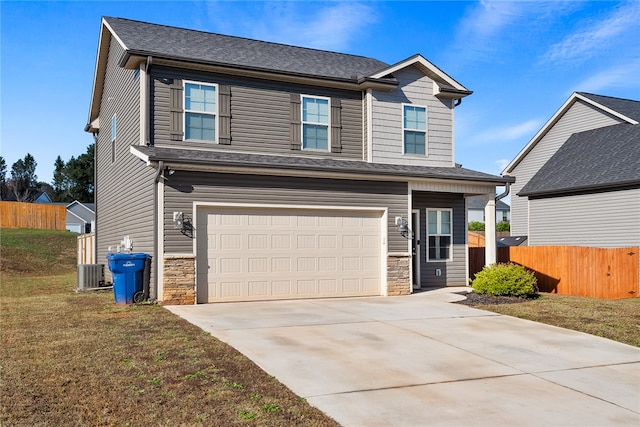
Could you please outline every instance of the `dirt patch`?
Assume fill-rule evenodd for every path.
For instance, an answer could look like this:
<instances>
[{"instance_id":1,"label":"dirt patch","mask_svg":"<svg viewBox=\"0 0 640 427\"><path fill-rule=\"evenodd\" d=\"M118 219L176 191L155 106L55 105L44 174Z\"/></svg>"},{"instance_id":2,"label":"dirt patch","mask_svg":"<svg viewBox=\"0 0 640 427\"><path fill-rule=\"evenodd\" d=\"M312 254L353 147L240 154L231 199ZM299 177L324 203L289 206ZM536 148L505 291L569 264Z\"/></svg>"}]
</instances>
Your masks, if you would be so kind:
<instances>
[{"instance_id":1,"label":"dirt patch","mask_svg":"<svg viewBox=\"0 0 640 427\"><path fill-rule=\"evenodd\" d=\"M467 292L457 293L460 295L466 296L466 300L457 301L456 303L470 306L489 305L493 305L516 304L523 303L532 300L523 298L508 296L496 296L484 294L480 294L473 292L465 293Z\"/></svg>"}]
</instances>

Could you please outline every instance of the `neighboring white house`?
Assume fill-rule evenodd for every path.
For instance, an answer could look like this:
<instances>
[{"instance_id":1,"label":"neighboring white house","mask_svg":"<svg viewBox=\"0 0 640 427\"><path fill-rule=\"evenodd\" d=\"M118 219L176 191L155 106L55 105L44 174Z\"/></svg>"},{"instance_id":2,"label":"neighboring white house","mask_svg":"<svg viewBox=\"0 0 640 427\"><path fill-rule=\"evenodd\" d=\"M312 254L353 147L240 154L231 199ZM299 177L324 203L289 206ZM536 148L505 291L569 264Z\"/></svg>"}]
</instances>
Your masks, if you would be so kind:
<instances>
[{"instance_id":1,"label":"neighboring white house","mask_svg":"<svg viewBox=\"0 0 640 427\"><path fill-rule=\"evenodd\" d=\"M66 230L78 233L87 233L95 231L95 208L93 203L82 203L76 200L66 206Z\"/></svg>"},{"instance_id":2,"label":"neighboring white house","mask_svg":"<svg viewBox=\"0 0 640 427\"><path fill-rule=\"evenodd\" d=\"M467 198L468 222L475 221L485 223L485 201L483 196L473 196ZM505 222L510 222L510 207L511 206L500 200L496 202L496 223Z\"/></svg>"},{"instance_id":3,"label":"neighboring white house","mask_svg":"<svg viewBox=\"0 0 640 427\"><path fill-rule=\"evenodd\" d=\"M504 175L514 177L516 181L512 186L511 208L512 212L511 235L528 236L528 245L571 245L601 247L623 247L640 245L640 101L576 92L563 105L505 169Z\"/></svg>"}]
</instances>

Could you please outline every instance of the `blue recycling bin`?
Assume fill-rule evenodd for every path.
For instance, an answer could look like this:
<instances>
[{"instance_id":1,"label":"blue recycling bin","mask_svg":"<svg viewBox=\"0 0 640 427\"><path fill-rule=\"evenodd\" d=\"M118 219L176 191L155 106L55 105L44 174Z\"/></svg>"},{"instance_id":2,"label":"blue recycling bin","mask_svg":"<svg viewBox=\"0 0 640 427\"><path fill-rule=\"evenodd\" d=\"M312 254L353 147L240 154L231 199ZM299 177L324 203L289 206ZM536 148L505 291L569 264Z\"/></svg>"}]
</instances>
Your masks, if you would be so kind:
<instances>
[{"instance_id":1,"label":"blue recycling bin","mask_svg":"<svg viewBox=\"0 0 640 427\"><path fill-rule=\"evenodd\" d=\"M108 253L107 256L109 270L112 272L115 303L122 305L129 304L142 301L144 297L143 290L145 263L149 255L142 253Z\"/></svg>"}]
</instances>

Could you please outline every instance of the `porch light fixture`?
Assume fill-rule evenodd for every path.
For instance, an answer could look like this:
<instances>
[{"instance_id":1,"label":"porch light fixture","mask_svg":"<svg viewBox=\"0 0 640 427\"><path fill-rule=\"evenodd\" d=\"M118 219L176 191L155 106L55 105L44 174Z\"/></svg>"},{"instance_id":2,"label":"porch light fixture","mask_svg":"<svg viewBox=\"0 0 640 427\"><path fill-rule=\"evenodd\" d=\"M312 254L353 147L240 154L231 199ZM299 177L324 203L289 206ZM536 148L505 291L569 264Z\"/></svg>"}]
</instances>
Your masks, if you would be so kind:
<instances>
[{"instance_id":1,"label":"porch light fixture","mask_svg":"<svg viewBox=\"0 0 640 427\"><path fill-rule=\"evenodd\" d=\"M180 230L183 231L184 229L184 213L182 212L174 212L173 215L173 219L175 228Z\"/></svg>"},{"instance_id":2,"label":"porch light fixture","mask_svg":"<svg viewBox=\"0 0 640 427\"><path fill-rule=\"evenodd\" d=\"M413 237L413 232L409 229L408 224L408 223L405 219L400 216L396 216L398 217L395 217L395 224L398 228L399 233L406 239L412 239Z\"/></svg>"}]
</instances>

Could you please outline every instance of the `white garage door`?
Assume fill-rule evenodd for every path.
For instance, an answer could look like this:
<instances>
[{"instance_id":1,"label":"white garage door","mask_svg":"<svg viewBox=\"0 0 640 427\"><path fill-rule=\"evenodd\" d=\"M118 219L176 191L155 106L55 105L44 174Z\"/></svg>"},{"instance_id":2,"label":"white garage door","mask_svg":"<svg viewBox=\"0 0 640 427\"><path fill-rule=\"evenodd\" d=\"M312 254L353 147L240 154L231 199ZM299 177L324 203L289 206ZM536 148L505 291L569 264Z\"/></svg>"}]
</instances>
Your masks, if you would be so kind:
<instances>
[{"instance_id":1,"label":"white garage door","mask_svg":"<svg viewBox=\"0 0 640 427\"><path fill-rule=\"evenodd\" d=\"M377 295L381 295L381 211L334 211L291 209L203 208L198 211L197 224L197 284L198 302L246 301L256 300Z\"/></svg>"}]
</instances>

